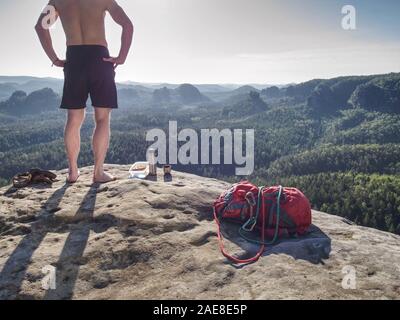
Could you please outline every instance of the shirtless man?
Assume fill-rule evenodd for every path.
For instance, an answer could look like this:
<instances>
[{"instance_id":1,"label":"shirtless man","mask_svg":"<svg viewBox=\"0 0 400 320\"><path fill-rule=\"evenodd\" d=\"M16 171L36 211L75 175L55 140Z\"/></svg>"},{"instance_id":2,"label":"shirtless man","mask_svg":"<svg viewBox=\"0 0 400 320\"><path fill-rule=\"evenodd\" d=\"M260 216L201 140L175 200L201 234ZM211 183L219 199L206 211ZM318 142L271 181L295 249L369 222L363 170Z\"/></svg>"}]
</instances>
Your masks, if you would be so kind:
<instances>
[{"instance_id":1,"label":"shirtless man","mask_svg":"<svg viewBox=\"0 0 400 320\"><path fill-rule=\"evenodd\" d=\"M67 47L66 60L59 59L53 47L49 29L44 22L49 20L49 13L41 13L35 28L45 52L55 66L63 68L65 78L61 108L68 111L64 137L69 166L68 182L75 183L80 175L77 162L80 150L80 129L85 117L86 102L89 94L95 111L95 119L96 125L93 136L92 142L94 157L94 167L93 182L98 183L105 183L116 179L104 171L103 167L109 145L110 133L110 118L111 110L117 108L117 94L115 82L115 68L125 63L132 42L133 32L133 24L123 10L115 0L50 0L49 5L56 10L50 10L54 22L60 17L67 41ZM122 27L121 48L118 57L110 57L107 47L104 20L107 11L114 21Z\"/></svg>"}]
</instances>

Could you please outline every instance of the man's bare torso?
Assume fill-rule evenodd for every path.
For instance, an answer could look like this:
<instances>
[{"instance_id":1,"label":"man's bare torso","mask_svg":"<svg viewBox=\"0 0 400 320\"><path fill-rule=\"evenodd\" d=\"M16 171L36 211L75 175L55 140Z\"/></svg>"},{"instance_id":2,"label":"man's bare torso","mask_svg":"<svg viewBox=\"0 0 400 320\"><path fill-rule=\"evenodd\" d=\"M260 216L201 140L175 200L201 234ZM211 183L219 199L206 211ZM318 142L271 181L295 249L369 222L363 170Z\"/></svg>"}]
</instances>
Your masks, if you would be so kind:
<instances>
[{"instance_id":1,"label":"man's bare torso","mask_svg":"<svg viewBox=\"0 0 400 320\"><path fill-rule=\"evenodd\" d=\"M61 20L66 37L67 45L102 45L107 47L107 43L105 33L105 17L107 9L111 2L110 0L54 0L50 2L54 5Z\"/></svg>"}]
</instances>

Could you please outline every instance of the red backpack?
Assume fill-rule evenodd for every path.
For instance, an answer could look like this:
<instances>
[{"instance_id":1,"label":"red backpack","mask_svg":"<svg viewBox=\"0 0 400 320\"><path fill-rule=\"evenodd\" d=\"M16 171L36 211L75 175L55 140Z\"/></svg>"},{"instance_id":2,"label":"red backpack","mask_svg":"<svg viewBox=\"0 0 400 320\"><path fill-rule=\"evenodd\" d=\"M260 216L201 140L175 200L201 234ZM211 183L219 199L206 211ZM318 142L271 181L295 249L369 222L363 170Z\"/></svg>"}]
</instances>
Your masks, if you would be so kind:
<instances>
[{"instance_id":1,"label":"red backpack","mask_svg":"<svg viewBox=\"0 0 400 320\"><path fill-rule=\"evenodd\" d=\"M300 190L293 188L288 188L280 186L259 188L247 181L243 181L234 185L228 190L223 193L214 203L214 217L217 225L220 248L223 255L235 263L249 263L257 261L263 253L266 245L272 244L280 237L285 236L304 235L311 224L311 207L309 201ZM231 256L224 250L223 240L220 229L220 219L228 220L242 224L239 230L240 235L246 240L257 243L261 245L259 252L252 258L241 260ZM256 241L247 236L255 229L259 230L261 234L261 241ZM267 242L267 238L273 239Z\"/></svg>"}]
</instances>

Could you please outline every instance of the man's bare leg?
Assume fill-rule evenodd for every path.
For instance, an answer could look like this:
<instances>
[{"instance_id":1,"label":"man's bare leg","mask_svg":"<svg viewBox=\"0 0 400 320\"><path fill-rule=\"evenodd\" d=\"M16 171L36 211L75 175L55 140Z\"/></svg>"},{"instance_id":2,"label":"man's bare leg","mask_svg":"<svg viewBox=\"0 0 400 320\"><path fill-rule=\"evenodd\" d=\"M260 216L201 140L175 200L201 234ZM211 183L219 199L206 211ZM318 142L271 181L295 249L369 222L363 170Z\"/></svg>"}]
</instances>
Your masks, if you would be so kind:
<instances>
[{"instance_id":1,"label":"man's bare leg","mask_svg":"<svg viewBox=\"0 0 400 320\"><path fill-rule=\"evenodd\" d=\"M113 176L105 172L104 171L104 163L107 151L109 147L110 133L110 120L111 108L95 108L95 119L96 125L93 136L93 140L94 166L94 174L93 181L99 183L104 183L116 180Z\"/></svg>"},{"instance_id":2,"label":"man's bare leg","mask_svg":"<svg viewBox=\"0 0 400 320\"><path fill-rule=\"evenodd\" d=\"M85 117L85 109L77 109L75 110L68 110L66 126L65 127L64 138L66 151L69 165L69 171L67 181L71 183L76 182L79 177L79 171L77 162L80 150L81 137L80 136L80 130Z\"/></svg>"}]
</instances>

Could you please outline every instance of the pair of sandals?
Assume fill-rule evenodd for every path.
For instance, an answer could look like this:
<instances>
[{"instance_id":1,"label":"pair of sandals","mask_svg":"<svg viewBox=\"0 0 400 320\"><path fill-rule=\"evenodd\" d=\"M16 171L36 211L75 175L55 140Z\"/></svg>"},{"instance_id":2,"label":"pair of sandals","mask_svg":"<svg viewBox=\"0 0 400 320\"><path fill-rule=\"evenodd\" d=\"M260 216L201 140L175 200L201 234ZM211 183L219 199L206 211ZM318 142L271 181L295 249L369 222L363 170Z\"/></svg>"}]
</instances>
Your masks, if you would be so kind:
<instances>
[{"instance_id":1,"label":"pair of sandals","mask_svg":"<svg viewBox=\"0 0 400 320\"><path fill-rule=\"evenodd\" d=\"M50 185L54 182L56 181L57 175L49 171L38 169L32 169L29 171L24 173L18 174L17 175L13 177L12 182L13 182L13 186L18 189L26 187L32 184L39 183L45 183Z\"/></svg>"}]
</instances>

